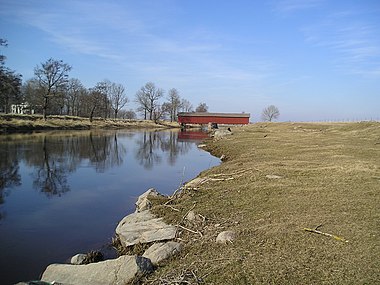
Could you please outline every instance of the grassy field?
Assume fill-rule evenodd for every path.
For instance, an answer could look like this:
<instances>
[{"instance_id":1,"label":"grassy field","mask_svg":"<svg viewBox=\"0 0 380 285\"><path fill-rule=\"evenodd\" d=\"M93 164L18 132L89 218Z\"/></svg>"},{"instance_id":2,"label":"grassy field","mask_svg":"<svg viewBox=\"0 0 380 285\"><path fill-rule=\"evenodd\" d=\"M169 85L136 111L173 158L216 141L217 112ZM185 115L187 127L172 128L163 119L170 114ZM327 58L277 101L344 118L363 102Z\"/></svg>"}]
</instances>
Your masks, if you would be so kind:
<instances>
[{"instance_id":1,"label":"grassy field","mask_svg":"<svg viewBox=\"0 0 380 285\"><path fill-rule=\"evenodd\" d=\"M234 134L217 141L207 141L207 149L218 156L225 155L224 163L200 174L205 180L192 190L186 190L168 206L158 205L153 209L168 221L186 228L179 231L179 238L184 244L184 251L146 279L144 284L380 284L380 123L372 122L356 123L261 123L233 129ZM233 230L237 238L229 244L216 244L215 237L223 230ZM304 228L311 228L343 238L346 242L331 237L305 231ZM184 217L191 208L199 217L190 223Z\"/></svg>"},{"instance_id":2,"label":"grassy field","mask_svg":"<svg viewBox=\"0 0 380 285\"><path fill-rule=\"evenodd\" d=\"M91 123L88 118L84 118L71 116L49 116L47 120L43 119L42 115L22 115L0 114L0 133L11 132L20 132L40 130L82 130L98 128L110 129L115 128L177 128L179 127L178 123L174 122L173 123L160 121L159 123L149 120L123 120L119 119L115 120L111 119L94 119Z\"/></svg>"}]
</instances>

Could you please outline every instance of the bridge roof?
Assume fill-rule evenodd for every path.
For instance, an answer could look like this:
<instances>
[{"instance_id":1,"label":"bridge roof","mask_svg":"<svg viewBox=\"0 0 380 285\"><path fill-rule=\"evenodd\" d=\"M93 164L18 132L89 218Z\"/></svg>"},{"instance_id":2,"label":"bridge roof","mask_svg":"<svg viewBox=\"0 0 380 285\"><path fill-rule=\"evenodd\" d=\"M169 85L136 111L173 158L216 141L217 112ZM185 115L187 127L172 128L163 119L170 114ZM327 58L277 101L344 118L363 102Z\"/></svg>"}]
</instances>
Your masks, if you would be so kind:
<instances>
[{"instance_id":1,"label":"bridge roof","mask_svg":"<svg viewBox=\"0 0 380 285\"><path fill-rule=\"evenodd\" d=\"M178 115L180 117L235 117L237 118L248 117L249 119L250 115L251 114L247 113L217 113L199 112L179 112Z\"/></svg>"}]
</instances>

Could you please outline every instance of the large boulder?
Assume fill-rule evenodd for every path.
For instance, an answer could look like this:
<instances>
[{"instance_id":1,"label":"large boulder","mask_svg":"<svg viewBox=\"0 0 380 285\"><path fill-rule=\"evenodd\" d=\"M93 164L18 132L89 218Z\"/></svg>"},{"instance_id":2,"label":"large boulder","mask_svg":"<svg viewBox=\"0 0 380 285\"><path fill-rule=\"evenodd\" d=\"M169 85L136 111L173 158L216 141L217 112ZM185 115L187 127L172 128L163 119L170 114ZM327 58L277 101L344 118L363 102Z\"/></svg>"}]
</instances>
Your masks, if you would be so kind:
<instances>
[{"instance_id":1,"label":"large boulder","mask_svg":"<svg viewBox=\"0 0 380 285\"><path fill-rule=\"evenodd\" d=\"M89 284L94 285L121 285L128 284L136 278L138 278L153 271L153 266L150 260L144 257L138 256L125 256L127 255L112 260L108 260L101 262L84 265L54 264L49 265L44 272L41 280L47 282L53 282L53 281L64 284L77 285Z\"/></svg>"},{"instance_id":2,"label":"large boulder","mask_svg":"<svg viewBox=\"0 0 380 285\"><path fill-rule=\"evenodd\" d=\"M180 243L172 241L168 241L170 242L162 243L155 243L144 252L143 257L149 258L151 261L153 265L157 265L162 261L174 255L179 253L181 251L182 247Z\"/></svg>"},{"instance_id":3,"label":"large boulder","mask_svg":"<svg viewBox=\"0 0 380 285\"><path fill-rule=\"evenodd\" d=\"M232 131L228 130L215 130L213 134L212 133L212 137L213 137L217 139L224 138L222 137L228 136L233 134Z\"/></svg>"},{"instance_id":4,"label":"large boulder","mask_svg":"<svg viewBox=\"0 0 380 285\"><path fill-rule=\"evenodd\" d=\"M116 233L119 238L122 245L126 247L134 245L140 243L148 243L157 241L170 240L175 238L176 230L176 226L169 225L163 222L162 218L158 218L153 215L150 211L143 211L141 212L133 213L123 218L119 223L116 229Z\"/></svg>"},{"instance_id":5,"label":"large boulder","mask_svg":"<svg viewBox=\"0 0 380 285\"><path fill-rule=\"evenodd\" d=\"M135 203L136 207L136 208L135 212L139 212L150 209L152 205L151 200L150 202L149 197L157 197L162 195L153 188L151 188L139 196L137 202Z\"/></svg>"}]
</instances>

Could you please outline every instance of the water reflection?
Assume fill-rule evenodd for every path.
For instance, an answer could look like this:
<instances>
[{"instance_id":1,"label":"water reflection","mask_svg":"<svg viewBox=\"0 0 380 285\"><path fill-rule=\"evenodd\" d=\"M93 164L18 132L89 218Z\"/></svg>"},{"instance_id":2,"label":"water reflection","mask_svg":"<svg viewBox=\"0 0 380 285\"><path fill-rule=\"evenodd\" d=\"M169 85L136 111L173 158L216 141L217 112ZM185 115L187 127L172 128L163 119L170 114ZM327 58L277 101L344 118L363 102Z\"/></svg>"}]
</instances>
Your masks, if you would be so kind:
<instances>
[{"instance_id":1,"label":"water reflection","mask_svg":"<svg viewBox=\"0 0 380 285\"><path fill-rule=\"evenodd\" d=\"M7 145L6 145L0 149L0 206L5 202L5 198L13 187L21 185L21 176L19 172L19 166L18 161L15 157L14 150ZM0 210L0 220L2 220L6 215L5 211Z\"/></svg>"},{"instance_id":2,"label":"water reflection","mask_svg":"<svg viewBox=\"0 0 380 285\"><path fill-rule=\"evenodd\" d=\"M143 132L140 138L137 139L136 142L138 146L138 149L135 154L136 158L139 162L145 169L149 170L153 169L154 165L160 164L163 158L160 155L161 152L167 153L167 162L171 165L175 165L178 155L187 153L191 147L191 141L182 141L180 144L178 138L180 133L176 132Z\"/></svg>"},{"instance_id":3,"label":"water reflection","mask_svg":"<svg viewBox=\"0 0 380 285\"><path fill-rule=\"evenodd\" d=\"M33 182L33 188L40 191L50 197L57 195L60 196L64 193L69 191L70 188L67 182L67 175L75 169L68 167L66 159L58 156L62 153L62 147L59 151L54 151L55 147L59 144L55 144L44 135L42 146L42 154L41 149L37 149L33 156L34 163Z\"/></svg>"},{"instance_id":4,"label":"water reflection","mask_svg":"<svg viewBox=\"0 0 380 285\"><path fill-rule=\"evenodd\" d=\"M219 163L218 159L197 148L192 138L182 133L182 139L178 137L180 133L175 131L114 131L94 130L96 131L50 132L27 134L0 135L0 267L3 271L0 275L0 284L13 284L19 281L36 279L49 263L63 262L69 257L77 253L97 249L106 244L114 234L116 224L123 216L134 211L135 198L149 188L154 187L163 194L172 194L182 181L187 181L193 178L200 172Z\"/></svg>"},{"instance_id":5,"label":"water reflection","mask_svg":"<svg viewBox=\"0 0 380 285\"><path fill-rule=\"evenodd\" d=\"M137 152L136 152L135 156L138 161L140 165L144 166L145 169L149 169L149 170L153 168L154 164L160 163L162 160L161 156L156 153L155 151L158 147L159 136L157 132L144 132L141 138L140 138L136 141L138 148Z\"/></svg>"},{"instance_id":6,"label":"water reflection","mask_svg":"<svg viewBox=\"0 0 380 285\"><path fill-rule=\"evenodd\" d=\"M89 136L89 148L84 148L82 153L80 155L81 159L88 158L91 166L95 168L97 172L103 172L112 167L121 165L123 163L123 159L127 152L126 148L122 145L118 145L118 138L116 132L110 134L106 136L99 134L95 134L91 132Z\"/></svg>"},{"instance_id":7,"label":"water reflection","mask_svg":"<svg viewBox=\"0 0 380 285\"><path fill-rule=\"evenodd\" d=\"M191 136L173 131L168 132L148 131L133 133L83 131L79 132L68 132L60 133L54 132L29 135L12 135L0 136L0 204L4 203L5 197L14 186L21 186L21 177L19 173L19 162L22 161L32 169L33 188L49 197L60 196L69 191L70 187L68 180L69 175L77 170L78 166L86 162L98 172L103 173L108 169L122 165L127 153L126 145L119 143L120 138L137 136L136 141L135 158L145 169L150 170L163 161L163 154L167 154L167 161L168 165L174 165L179 155L187 153L191 147L192 140ZM199 133L195 135L199 140Z\"/></svg>"}]
</instances>

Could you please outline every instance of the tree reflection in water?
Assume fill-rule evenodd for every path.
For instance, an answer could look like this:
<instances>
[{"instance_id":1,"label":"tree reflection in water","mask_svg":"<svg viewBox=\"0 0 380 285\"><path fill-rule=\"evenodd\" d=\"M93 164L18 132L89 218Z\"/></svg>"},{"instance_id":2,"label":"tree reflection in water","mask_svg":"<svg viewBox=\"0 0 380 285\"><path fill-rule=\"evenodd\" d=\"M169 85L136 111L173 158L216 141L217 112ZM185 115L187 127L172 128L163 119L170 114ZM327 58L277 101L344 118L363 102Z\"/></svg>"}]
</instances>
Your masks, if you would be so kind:
<instances>
[{"instance_id":1,"label":"tree reflection in water","mask_svg":"<svg viewBox=\"0 0 380 285\"><path fill-rule=\"evenodd\" d=\"M35 170L33 186L37 189L49 196L61 195L70 190L67 180L68 174L75 171L78 166L83 160L87 159L97 172L103 172L112 167L121 165L127 149L122 145L118 145L118 140L116 132L107 134L90 132L88 136L75 136L70 139L66 137L51 137L45 136L43 140L43 152L41 156L43 159Z\"/></svg>"},{"instance_id":2,"label":"tree reflection in water","mask_svg":"<svg viewBox=\"0 0 380 285\"><path fill-rule=\"evenodd\" d=\"M48 132L37 134L29 134L5 135L0 137L0 205L4 203L5 198L10 192L12 188L21 184L21 176L19 173L19 161L23 160L25 164L33 169L32 176L34 188L50 197L59 196L71 190L68 181L69 174L76 171L77 167L86 159L93 168L98 172L103 172L109 168L121 165L126 154L126 149L124 145L118 143L118 136L116 131L112 132L92 132L83 131L81 132ZM0 220L4 215L0 210Z\"/></svg>"},{"instance_id":3,"label":"tree reflection in water","mask_svg":"<svg viewBox=\"0 0 380 285\"><path fill-rule=\"evenodd\" d=\"M188 152L191 148L191 143L183 141L181 142L178 141L178 132L174 131L162 132L147 132L145 131L140 138L136 141L138 146L138 150L135 154L136 159L138 160L140 165L149 170L153 169L154 165L161 163L163 158L158 154L158 149L167 154L167 160L170 165L174 165L179 154L183 154Z\"/></svg>"},{"instance_id":4,"label":"tree reflection in water","mask_svg":"<svg viewBox=\"0 0 380 285\"><path fill-rule=\"evenodd\" d=\"M57 195L60 196L64 193L69 191L70 188L67 182L67 175L70 171L70 168L68 168L64 157L59 157L56 155L60 152L55 152L49 148L54 148L54 143L48 140L47 136L44 136L43 141L43 145L40 163L34 168L35 170L33 174L34 179L33 183L33 187L39 190L44 193L49 197Z\"/></svg>"},{"instance_id":5,"label":"tree reflection in water","mask_svg":"<svg viewBox=\"0 0 380 285\"><path fill-rule=\"evenodd\" d=\"M144 132L141 139L137 140L138 148L138 149L135 155L136 158L139 162L146 169L152 169L154 164L156 163L160 163L162 159L155 151L155 148L156 150L158 146L157 144L159 136L157 132Z\"/></svg>"},{"instance_id":6,"label":"tree reflection in water","mask_svg":"<svg viewBox=\"0 0 380 285\"><path fill-rule=\"evenodd\" d=\"M114 231L116 222L124 215L133 211L136 197L150 187L154 187L166 195L174 192L180 182L189 180L203 170L220 162L197 148L195 144L199 139L175 130L169 130L156 132L128 130L93 130L89 131L68 131L22 134L0 135L0 242L1 246L0 266L3 270L0 284L15 284L20 280L34 280L47 265L53 262L61 261L77 252L95 249L107 242ZM187 170L182 172L185 165ZM19 268L25 269L20 272Z\"/></svg>"},{"instance_id":7,"label":"tree reflection in water","mask_svg":"<svg viewBox=\"0 0 380 285\"><path fill-rule=\"evenodd\" d=\"M127 151L124 145L119 145L117 133L115 131L112 135L104 136L104 134L98 134L91 132L89 136L89 142L90 148L87 148L83 151L88 151L88 153L84 156L90 160L91 165L95 167L96 171L103 172L108 169L115 166L119 166L123 163L123 159L126 155Z\"/></svg>"},{"instance_id":8,"label":"tree reflection in water","mask_svg":"<svg viewBox=\"0 0 380 285\"><path fill-rule=\"evenodd\" d=\"M174 165L179 155L187 153L191 148L191 141L178 141L178 132L174 131L159 132L155 131L133 132L79 131L81 132L48 132L24 135L4 135L0 137L0 205L4 203L5 198L12 188L21 184L21 176L19 172L19 162L23 160L24 164L32 169L33 188L50 197L60 196L70 190L68 179L71 173L75 172L80 165L86 162L98 172L104 172L110 168L122 165L127 153L126 145L119 142L121 138L127 136L132 137L138 135L135 157L144 168L151 170L156 165L161 163L165 157L170 165ZM0 218L5 215L0 212Z\"/></svg>"},{"instance_id":9,"label":"tree reflection in water","mask_svg":"<svg viewBox=\"0 0 380 285\"><path fill-rule=\"evenodd\" d=\"M19 173L19 165L15 149L12 144L6 143L2 143L0 153L0 205L5 202L5 196L9 195L10 189L16 186L21 186L21 176ZM2 220L6 215L4 211L0 211L0 220Z\"/></svg>"}]
</instances>

